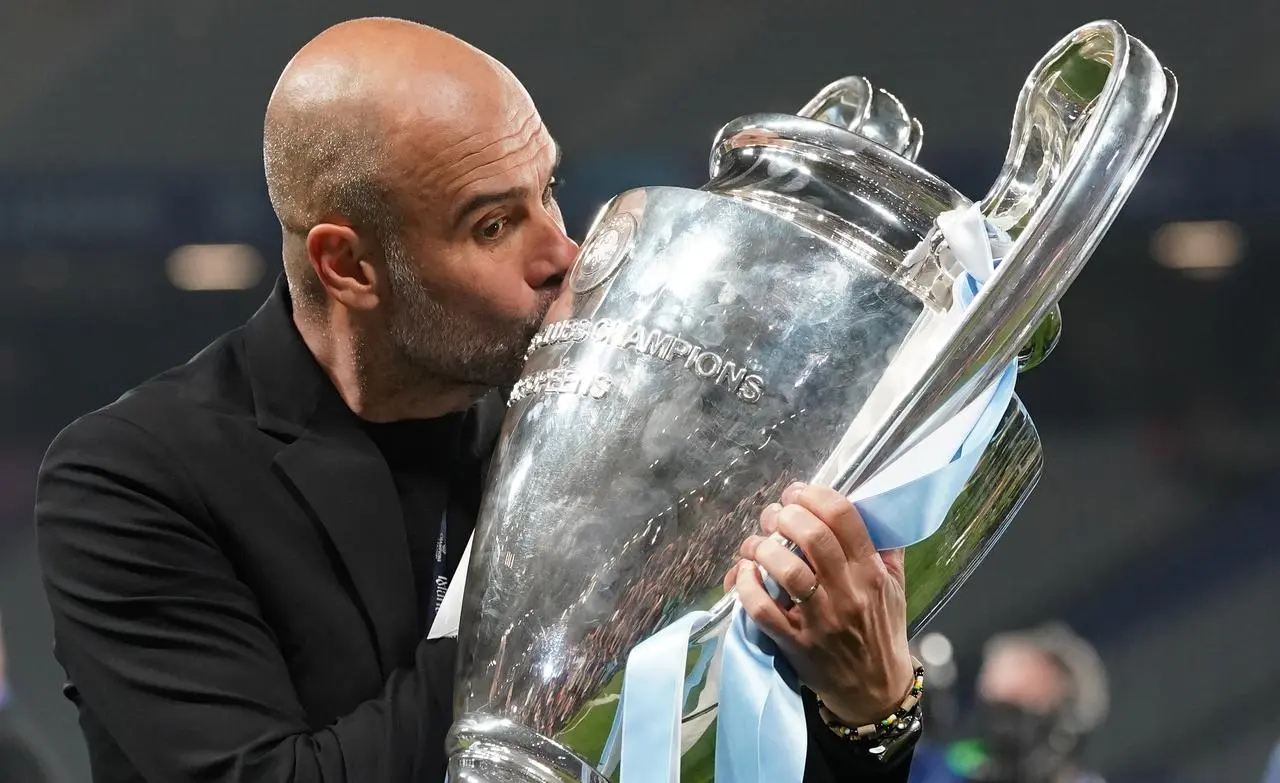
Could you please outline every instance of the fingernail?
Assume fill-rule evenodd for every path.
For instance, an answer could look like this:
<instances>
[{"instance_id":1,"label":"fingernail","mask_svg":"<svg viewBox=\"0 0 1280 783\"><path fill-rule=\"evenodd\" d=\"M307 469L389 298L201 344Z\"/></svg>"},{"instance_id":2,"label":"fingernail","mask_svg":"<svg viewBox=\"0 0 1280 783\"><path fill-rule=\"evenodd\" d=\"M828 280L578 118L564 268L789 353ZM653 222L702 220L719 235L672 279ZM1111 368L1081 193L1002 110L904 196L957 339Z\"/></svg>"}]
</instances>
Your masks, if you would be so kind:
<instances>
[{"instance_id":1,"label":"fingernail","mask_svg":"<svg viewBox=\"0 0 1280 783\"><path fill-rule=\"evenodd\" d=\"M777 515L782 509L782 505L778 503L772 503L763 510L761 517L761 526L763 531L767 533L772 533L776 530L777 524Z\"/></svg>"},{"instance_id":2,"label":"fingernail","mask_svg":"<svg viewBox=\"0 0 1280 783\"><path fill-rule=\"evenodd\" d=\"M796 498L804 489L806 484L802 482L794 482L783 491L782 500L784 504L793 502Z\"/></svg>"}]
</instances>

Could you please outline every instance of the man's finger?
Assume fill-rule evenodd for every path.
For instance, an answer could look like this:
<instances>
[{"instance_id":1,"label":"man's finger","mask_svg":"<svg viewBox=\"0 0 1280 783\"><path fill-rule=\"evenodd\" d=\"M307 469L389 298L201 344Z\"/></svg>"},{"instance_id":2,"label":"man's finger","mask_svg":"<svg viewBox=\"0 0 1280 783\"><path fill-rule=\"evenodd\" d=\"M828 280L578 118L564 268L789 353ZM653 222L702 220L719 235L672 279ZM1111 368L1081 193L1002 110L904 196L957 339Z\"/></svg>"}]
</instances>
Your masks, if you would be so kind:
<instances>
[{"instance_id":1,"label":"man's finger","mask_svg":"<svg viewBox=\"0 0 1280 783\"><path fill-rule=\"evenodd\" d=\"M766 535L771 534L776 531L776 518L778 513L782 508L782 504L778 503L772 503L764 509L761 516L761 528Z\"/></svg>"},{"instance_id":2,"label":"man's finger","mask_svg":"<svg viewBox=\"0 0 1280 783\"><path fill-rule=\"evenodd\" d=\"M841 578L847 569L849 561L835 533L830 526L804 507L799 505L787 505L778 515L778 534L800 547L820 582L833 583Z\"/></svg>"},{"instance_id":3,"label":"man's finger","mask_svg":"<svg viewBox=\"0 0 1280 783\"><path fill-rule=\"evenodd\" d=\"M749 561L742 561L737 569L736 584L738 596L747 615L753 620L770 636L776 641L788 640L794 633L791 621L787 615L768 593L761 582L756 565Z\"/></svg>"},{"instance_id":4,"label":"man's finger","mask_svg":"<svg viewBox=\"0 0 1280 783\"><path fill-rule=\"evenodd\" d=\"M871 540L865 524L853 504L843 495L828 487L816 485L806 485L800 488L789 490L790 498L784 496L784 500L807 509L833 531L847 558L854 562L865 562L876 556L877 552Z\"/></svg>"},{"instance_id":5,"label":"man's finger","mask_svg":"<svg viewBox=\"0 0 1280 783\"><path fill-rule=\"evenodd\" d=\"M791 597L808 598L818 583L818 578L804 560L775 540L766 538L757 548L755 560Z\"/></svg>"},{"instance_id":6,"label":"man's finger","mask_svg":"<svg viewBox=\"0 0 1280 783\"><path fill-rule=\"evenodd\" d=\"M886 569L899 585L905 589L905 549L900 548L880 552L880 557L884 564Z\"/></svg>"},{"instance_id":7,"label":"man's finger","mask_svg":"<svg viewBox=\"0 0 1280 783\"><path fill-rule=\"evenodd\" d=\"M754 559L757 546L766 538L764 536L756 535L751 535L742 544L738 553L741 558L750 559Z\"/></svg>"}]
</instances>

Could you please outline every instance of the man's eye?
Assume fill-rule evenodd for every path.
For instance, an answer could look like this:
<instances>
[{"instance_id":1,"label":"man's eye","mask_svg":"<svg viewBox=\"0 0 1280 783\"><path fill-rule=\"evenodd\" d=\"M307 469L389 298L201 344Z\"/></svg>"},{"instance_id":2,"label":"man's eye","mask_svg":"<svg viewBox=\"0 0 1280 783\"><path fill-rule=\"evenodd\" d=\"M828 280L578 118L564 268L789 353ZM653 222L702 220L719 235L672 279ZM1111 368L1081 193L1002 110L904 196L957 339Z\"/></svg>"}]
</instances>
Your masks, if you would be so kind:
<instances>
[{"instance_id":1,"label":"man's eye","mask_svg":"<svg viewBox=\"0 0 1280 783\"><path fill-rule=\"evenodd\" d=\"M548 184L544 193L544 201L549 201L555 196L555 192L564 184L564 179L554 175Z\"/></svg>"},{"instance_id":2,"label":"man's eye","mask_svg":"<svg viewBox=\"0 0 1280 783\"><path fill-rule=\"evenodd\" d=\"M489 240L497 239L505 229L508 223L508 219L504 217L488 221L481 225L479 233L482 238Z\"/></svg>"}]
</instances>

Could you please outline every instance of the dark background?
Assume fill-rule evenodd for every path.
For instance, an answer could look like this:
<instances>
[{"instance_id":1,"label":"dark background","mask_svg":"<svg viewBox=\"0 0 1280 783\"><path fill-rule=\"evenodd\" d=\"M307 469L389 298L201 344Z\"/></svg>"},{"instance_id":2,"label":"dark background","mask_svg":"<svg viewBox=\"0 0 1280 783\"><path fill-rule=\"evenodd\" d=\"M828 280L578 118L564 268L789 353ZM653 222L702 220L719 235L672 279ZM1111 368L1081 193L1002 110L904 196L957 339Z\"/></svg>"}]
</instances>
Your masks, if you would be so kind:
<instances>
[{"instance_id":1,"label":"dark background","mask_svg":"<svg viewBox=\"0 0 1280 783\"><path fill-rule=\"evenodd\" d=\"M278 236L261 181L261 114L278 73L296 48L333 21L363 15L400 15L444 27L504 60L525 83L566 152L565 211L575 237L604 199L631 185L701 185L711 140L719 126L744 113L795 110L828 81L855 72L894 92L925 125L923 164L977 198L994 179L1006 147L1015 96L1028 70L1059 37L1095 18L1115 18L1148 44L1181 81L1181 99L1172 128L1132 199L1063 304L1066 332L1051 361L1019 380L1019 391L1043 432L1047 466L1043 483L994 554L932 627L950 635L964 676L972 673L983 641L994 631L1063 618L1096 643L1111 671L1113 710L1089 754L1112 781L1256 781L1280 731L1280 624L1274 615L1280 584L1280 324L1273 299L1280 285L1280 101L1280 11L1263 0L1120 0L1055 4L1005 1L885 3L733 0L424 3L323 0L5 0L0 9L0 396L0 595L17 703L73 782L88 779L74 715L58 694L61 673L51 656L48 618L30 548L32 481L44 447L61 426L161 369L184 359L257 308L278 269ZM194 243L244 243L263 260L239 291L185 291L174 286L169 260L175 248ZM1169 224L1191 237L1177 241L1191 270L1170 268L1155 239Z\"/></svg>"}]
</instances>

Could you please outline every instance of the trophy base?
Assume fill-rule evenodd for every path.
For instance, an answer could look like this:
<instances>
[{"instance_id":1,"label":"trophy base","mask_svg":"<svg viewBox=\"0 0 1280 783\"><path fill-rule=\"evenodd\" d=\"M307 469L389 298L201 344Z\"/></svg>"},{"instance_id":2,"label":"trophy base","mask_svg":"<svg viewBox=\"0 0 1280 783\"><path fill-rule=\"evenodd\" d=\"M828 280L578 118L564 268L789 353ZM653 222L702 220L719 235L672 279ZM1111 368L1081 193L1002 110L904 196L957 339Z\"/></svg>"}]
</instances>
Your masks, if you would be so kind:
<instances>
[{"instance_id":1,"label":"trophy base","mask_svg":"<svg viewBox=\"0 0 1280 783\"><path fill-rule=\"evenodd\" d=\"M592 765L562 745L510 721L478 715L468 715L458 720L451 730L448 741L451 756L448 769L448 783L610 783Z\"/></svg>"}]
</instances>

